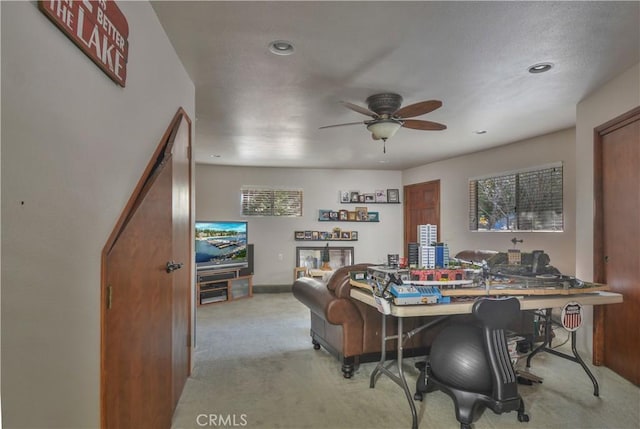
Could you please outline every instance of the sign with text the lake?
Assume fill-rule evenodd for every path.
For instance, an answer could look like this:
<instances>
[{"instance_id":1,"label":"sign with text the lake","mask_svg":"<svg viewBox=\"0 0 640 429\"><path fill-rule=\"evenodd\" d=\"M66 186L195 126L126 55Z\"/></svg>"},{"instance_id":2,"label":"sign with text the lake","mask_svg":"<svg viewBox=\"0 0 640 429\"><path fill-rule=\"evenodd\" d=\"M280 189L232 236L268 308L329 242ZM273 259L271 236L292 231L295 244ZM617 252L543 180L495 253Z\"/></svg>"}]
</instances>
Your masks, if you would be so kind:
<instances>
[{"instance_id":1,"label":"sign with text the lake","mask_svg":"<svg viewBox=\"0 0 640 429\"><path fill-rule=\"evenodd\" d=\"M97 65L115 82L124 87L126 82L126 78L128 54L128 43L129 27L125 17L114 1L100 0L96 1L84 0L39 0L38 5L39 9L68 37Z\"/></svg>"}]
</instances>

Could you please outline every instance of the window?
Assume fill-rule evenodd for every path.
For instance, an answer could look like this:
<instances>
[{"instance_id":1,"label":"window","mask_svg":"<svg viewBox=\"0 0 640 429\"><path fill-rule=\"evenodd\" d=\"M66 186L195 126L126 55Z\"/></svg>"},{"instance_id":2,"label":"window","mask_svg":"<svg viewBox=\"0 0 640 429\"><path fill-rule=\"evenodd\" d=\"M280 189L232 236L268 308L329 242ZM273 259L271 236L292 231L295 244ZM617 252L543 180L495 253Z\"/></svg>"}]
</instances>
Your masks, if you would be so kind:
<instances>
[{"instance_id":1,"label":"window","mask_svg":"<svg viewBox=\"0 0 640 429\"><path fill-rule=\"evenodd\" d=\"M241 189L241 214L245 216L271 216L302 217L303 190L299 189L279 189L251 186L243 186Z\"/></svg>"},{"instance_id":2,"label":"window","mask_svg":"<svg viewBox=\"0 0 640 429\"><path fill-rule=\"evenodd\" d=\"M540 167L529 170L470 180L469 185L469 226L471 230L486 231L563 231L563 168L562 163L557 163L550 166Z\"/></svg>"}]
</instances>

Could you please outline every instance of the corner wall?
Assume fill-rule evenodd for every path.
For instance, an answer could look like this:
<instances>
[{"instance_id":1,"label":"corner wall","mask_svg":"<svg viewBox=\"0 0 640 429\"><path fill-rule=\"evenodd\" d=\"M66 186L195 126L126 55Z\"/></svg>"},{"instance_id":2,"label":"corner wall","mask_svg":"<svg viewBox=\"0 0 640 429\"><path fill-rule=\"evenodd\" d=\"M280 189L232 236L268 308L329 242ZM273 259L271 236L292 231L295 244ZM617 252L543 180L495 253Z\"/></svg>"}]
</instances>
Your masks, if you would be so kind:
<instances>
[{"instance_id":1,"label":"corner wall","mask_svg":"<svg viewBox=\"0 0 640 429\"><path fill-rule=\"evenodd\" d=\"M94 428L100 426L100 280L102 248L167 126L180 106L195 119L195 90L148 2L117 2L130 27L128 73L125 89L116 85L38 10L36 2L1 2L2 58L2 163L1 167L2 225L2 424L12 428Z\"/></svg>"},{"instance_id":2,"label":"corner wall","mask_svg":"<svg viewBox=\"0 0 640 429\"><path fill-rule=\"evenodd\" d=\"M505 251L513 245L510 240L514 237L525 240L517 246L524 251L540 249L545 250L550 256L552 264L565 274L573 274L575 266L575 134L572 128L488 150L433 163L403 171L403 185L407 185L441 179L441 240L448 244L452 256L464 249L485 249ZM468 182L470 178L549 164L557 161L563 161L564 192L563 196L564 212L564 232L482 232L469 230Z\"/></svg>"}]
</instances>

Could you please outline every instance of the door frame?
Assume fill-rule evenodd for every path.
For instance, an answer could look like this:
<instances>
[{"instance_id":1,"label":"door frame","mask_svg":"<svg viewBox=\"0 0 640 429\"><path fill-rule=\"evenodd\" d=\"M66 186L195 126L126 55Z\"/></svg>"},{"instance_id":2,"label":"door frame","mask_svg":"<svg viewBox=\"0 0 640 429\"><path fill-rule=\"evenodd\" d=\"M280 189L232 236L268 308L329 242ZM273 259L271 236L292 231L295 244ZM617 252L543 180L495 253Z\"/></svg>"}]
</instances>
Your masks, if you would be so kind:
<instances>
[{"instance_id":1,"label":"door frame","mask_svg":"<svg viewBox=\"0 0 640 429\"><path fill-rule=\"evenodd\" d=\"M604 252L604 218L603 195L603 168L602 164L603 150L603 137L607 134L625 126L632 122L640 119L640 106L639 106L599 126L594 129L594 194L593 245L593 282L604 283L605 279ZM604 310L603 306L593 306L593 365L604 365Z\"/></svg>"}]
</instances>

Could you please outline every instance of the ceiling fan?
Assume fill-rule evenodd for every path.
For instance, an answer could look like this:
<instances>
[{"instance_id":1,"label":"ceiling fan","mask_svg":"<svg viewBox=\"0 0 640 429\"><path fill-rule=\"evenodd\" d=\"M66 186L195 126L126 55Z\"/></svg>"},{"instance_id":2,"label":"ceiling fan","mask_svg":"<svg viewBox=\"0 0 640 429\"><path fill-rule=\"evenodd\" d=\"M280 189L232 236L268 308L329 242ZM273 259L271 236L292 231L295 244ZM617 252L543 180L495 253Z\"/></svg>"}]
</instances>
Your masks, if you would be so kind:
<instances>
[{"instance_id":1,"label":"ceiling fan","mask_svg":"<svg viewBox=\"0 0 640 429\"><path fill-rule=\"evenodd\" d=\"M442 106L442 102L438 100L432 100L415 103L401 108L403 99L400 95L393 93L383 93L369 96L366 100L368 109L358 105L343 101L344 106L354 111L371 117L371 120L332 125L320 127L320 129L360 124L364 124L371 133L374 140L383 140L386 144L386 140L394 135L400 127L429 131L437 131L447 129L446 125L429 121L413 119L408 119L428 113L437 109ZM386 145L383 150L386 154Z\"/></svg>"}]
</instances>

